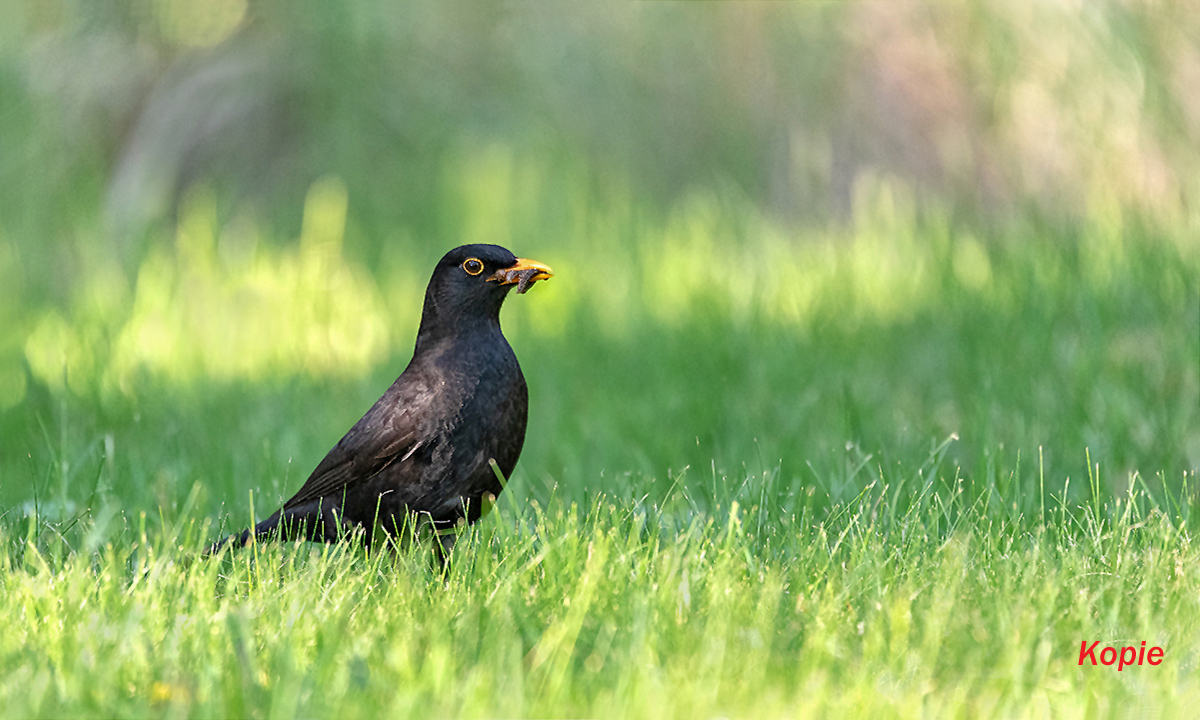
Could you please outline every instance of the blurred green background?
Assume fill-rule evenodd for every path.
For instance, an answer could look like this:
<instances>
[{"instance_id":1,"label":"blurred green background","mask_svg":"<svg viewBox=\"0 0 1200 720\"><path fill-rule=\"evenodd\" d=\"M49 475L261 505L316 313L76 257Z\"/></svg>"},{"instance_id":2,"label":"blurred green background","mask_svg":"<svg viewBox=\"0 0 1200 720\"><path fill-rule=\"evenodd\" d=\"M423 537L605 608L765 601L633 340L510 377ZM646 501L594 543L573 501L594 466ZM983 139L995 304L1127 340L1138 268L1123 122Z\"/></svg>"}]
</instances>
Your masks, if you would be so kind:
<instances>
[{"instance_id":1,"label":"blurred green background","mask_svg":"<svg viewBox=\"0 0 1200 720\"><path fill-rule=\"evenodd\" d=\"M508 503L602 492L656 500L681 483L697 508L768 475L785 509L811 487L829 501L844 500L891 466L919 467L945 438L957 436L938 477L1003 490L1027 511L1044 502L1039 478L1072 495L1121 492L1138 476L1154 491L1194 494L1186 479L1200 464L1200 11L1193 2L999 3L420 3L223 0L17 0L0 5L0 504L9 520L32 510L66 520L88 508L101 529L127 512L245 516L251 489L265 506L286 497L407 363L428 271L445 250L464 242L495 242L552 265L559 276L507 304L503 321L531 384L531 430ZM1088 459L1104 468L1094 489L1086 482Z\"/></svg>"}]
</instances>

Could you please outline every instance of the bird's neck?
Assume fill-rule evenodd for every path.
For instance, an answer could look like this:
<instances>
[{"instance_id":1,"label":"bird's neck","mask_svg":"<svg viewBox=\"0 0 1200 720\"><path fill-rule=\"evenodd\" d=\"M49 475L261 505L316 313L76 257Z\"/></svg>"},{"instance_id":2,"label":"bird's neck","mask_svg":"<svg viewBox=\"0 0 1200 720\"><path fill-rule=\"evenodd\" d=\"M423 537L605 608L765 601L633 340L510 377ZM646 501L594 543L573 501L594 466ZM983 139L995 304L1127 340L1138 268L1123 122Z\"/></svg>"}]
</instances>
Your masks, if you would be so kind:
<instances>
[{"instance_id":1,"label":"bird's neck","mask_svg":"<svg viewBox=\"0 0 1200 720\"><path fill-rule=\"evenodd\" d=\"M476 314L464 315L442 315L429 312L428 307L423 315L418 331L415 350L419 353L424 348L431 349L439 345L461 343L468 345L480 344L484 339L494 334L501 335L501 331L498 316L492 316Z\"/></svg>"},{"instance_id":2,"label":"bird's neck","mask_svg":"<svg viewBox=\"0 0 1200 720\"><path fill-rule=\"evenodd\" d=\"M500 334L499 315L503 295L486 297L482 303L449 291L432 280L426 291L417 338L417 349L426 346L461 340L469 342L478 342L480 338L492 333Z\"/></svg>"}]
</instances>

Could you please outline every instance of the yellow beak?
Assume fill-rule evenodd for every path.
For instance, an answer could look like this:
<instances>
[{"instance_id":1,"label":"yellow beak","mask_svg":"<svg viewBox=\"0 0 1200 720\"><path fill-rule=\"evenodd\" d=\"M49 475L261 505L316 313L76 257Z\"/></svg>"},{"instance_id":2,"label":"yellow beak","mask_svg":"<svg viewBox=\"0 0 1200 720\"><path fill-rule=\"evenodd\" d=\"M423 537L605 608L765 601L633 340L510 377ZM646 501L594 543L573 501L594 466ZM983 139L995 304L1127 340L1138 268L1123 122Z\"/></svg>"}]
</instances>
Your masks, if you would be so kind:
<instances>
[{"instance_id":1,"label":"yellow beak","mask_svg":"<svg viewBox=\"0 0 1200 720\"><path fill-rule=\"evenodd\" d=\"M499 270L488 279L498 281L501 285L519 283L517 293L524 293L535 281L547 279L555 275L549 266L533 260L522 258L517 258L515 264L507 268Z\"/></svg>"}]
</instances>

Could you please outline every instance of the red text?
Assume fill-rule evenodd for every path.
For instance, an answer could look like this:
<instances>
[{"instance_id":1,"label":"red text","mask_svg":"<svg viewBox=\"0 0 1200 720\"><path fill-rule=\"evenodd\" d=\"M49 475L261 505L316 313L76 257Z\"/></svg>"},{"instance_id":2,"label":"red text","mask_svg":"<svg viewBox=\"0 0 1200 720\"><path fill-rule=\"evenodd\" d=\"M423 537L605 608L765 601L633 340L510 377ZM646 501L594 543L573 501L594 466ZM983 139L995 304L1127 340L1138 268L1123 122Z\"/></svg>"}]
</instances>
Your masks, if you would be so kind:
<instances>
[{"instance_id":1,"label":"red text","mask_svg":"<svg viewBox=\"0 0 1200 720\"><path fill-rule=\"evenodd\" d=\"M1088 660L1093 667L1099 664L1110 666L1116 663L1118 671L1122 671L1126 666L1147 664L1155 666L1161 664L1165 653L1161 647L1153 646L1147 652L1146 641L1142 641L1140 647L1130 646L1123 646L1119 648L1112 646L1107 646L1097 652L1100 641L1096 641L1090 644L1085 640L1081 644L1078 665L1082 666Z\"/></svg>"}]
</instances>

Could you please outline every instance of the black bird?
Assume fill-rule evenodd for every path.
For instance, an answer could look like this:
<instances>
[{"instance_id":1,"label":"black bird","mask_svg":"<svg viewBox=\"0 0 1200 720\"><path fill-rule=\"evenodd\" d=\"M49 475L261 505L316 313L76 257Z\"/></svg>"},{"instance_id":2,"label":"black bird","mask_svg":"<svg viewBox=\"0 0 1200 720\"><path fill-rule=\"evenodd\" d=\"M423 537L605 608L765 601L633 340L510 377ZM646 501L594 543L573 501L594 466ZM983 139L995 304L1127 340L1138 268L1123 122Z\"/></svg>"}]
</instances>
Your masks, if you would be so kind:
<instances>
[{"instance_id":1,"label":"black bird","mask_svg":"<svg viewBox=\"0 0 1200 720\"><path fill-rule=\"evenodd\" d=\"M513 287L523 294L534 282L554 276L547 265L518 257L497 245L475 244L452 249L437 264L428 285L412 360L396 381L321 461L298 492L270 517L253 527L213 544L210 553L227 544L246 545L253 536L333 542L361 528L369 543L377 526L395 537L414 520L431 522L435 530L445 530L462 521L473 522L503 488L495 469L507 480L517 462L525 437L528 401L527 386L516 357L502 333L499 321L500 306ZM442 553L453 544L453 533L440 532Z\"/></svg>"}]
</instances>

